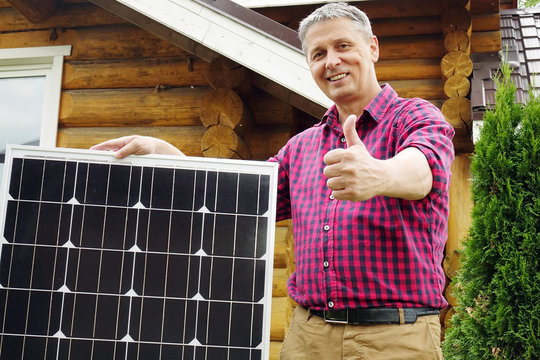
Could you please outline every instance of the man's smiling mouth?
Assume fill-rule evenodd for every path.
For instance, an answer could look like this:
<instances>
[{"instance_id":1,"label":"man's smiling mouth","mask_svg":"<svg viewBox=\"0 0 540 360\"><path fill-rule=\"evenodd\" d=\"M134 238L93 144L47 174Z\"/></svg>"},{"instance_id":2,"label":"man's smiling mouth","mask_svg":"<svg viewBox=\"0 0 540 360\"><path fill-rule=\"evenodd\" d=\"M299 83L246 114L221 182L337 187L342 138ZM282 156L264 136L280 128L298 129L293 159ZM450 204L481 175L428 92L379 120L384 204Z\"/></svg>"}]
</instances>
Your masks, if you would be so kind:
<instances>
[{"instance_id":1,"label":"man's smiling mouth","mask_svg":"<svg viewBox=\"0 0 540 360\"><path fill-rule=\"evenodd\" d=\"M331 81L336 81L341 79L347 76L349 74L345 73L341 73L341 74L334 75L330 77L326 78Z\"/></svg>"}]
</instances>

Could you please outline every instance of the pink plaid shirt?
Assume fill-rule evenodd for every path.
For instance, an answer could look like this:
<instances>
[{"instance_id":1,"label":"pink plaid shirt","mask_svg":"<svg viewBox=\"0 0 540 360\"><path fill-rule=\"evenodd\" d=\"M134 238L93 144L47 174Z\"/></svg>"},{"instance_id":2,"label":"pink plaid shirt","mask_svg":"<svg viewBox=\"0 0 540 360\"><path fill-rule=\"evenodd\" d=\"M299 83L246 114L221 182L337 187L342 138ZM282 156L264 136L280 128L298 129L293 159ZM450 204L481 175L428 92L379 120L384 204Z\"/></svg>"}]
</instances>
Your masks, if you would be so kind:
<instances>
[{"instance_id":1,"label":"pink plaid shirt","mask_svg":"<svg viewBox=\"0 0 540 360\"><path fill-rule=\"evenodd\" d=\"M325 153L333 149L346 147L342 129L338 119L336 107L330 108L320 123L292 138L271 161L280 162L279 173L277 215L278 220L292 218L294 236L296 269L288 281L288 292L298 304L316 309L332 309L379 307L414 307L427 306L442 308L447 304L442 294L445 280L442 264L444 246L447 238L448 192L451 174L450 168L454 155L452 140L454 131L437 108L425 100L400 98L389 85L384 85L382 90L371 102L357 121L357 132L372 156L379 159L389 159L407 147L415 147L425 154L433 173L433 188L423 200L414 201L378 196L363 202L338 201L332 198L323 173Z\"/></svg>"}]
</instances>

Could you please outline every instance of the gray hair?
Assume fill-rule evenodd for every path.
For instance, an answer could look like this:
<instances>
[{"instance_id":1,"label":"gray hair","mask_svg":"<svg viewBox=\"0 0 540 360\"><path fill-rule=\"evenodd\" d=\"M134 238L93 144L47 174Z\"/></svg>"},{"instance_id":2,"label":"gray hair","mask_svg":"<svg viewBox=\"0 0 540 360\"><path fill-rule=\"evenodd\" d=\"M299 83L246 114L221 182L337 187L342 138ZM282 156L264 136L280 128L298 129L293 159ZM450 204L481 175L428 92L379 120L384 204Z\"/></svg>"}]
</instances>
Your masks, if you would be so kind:
<instances>
[{"instance_id":1,"label":"gray hair","mask_svg":"<svg viewBox=\"0 0 540 360\"><path fill-rule=\"evenodd\" d=\"M307 31L310 26L318 22L338 18L348 18L352 20L355 28L369 37L373 36L370 20L365 13L356 7L343 2L332 2L334 3L329 3L317 9L301 21L298 30L298 35L302 44L302 49L305 53L306 50L305 37Z\"/></svg>"}]
</instances>

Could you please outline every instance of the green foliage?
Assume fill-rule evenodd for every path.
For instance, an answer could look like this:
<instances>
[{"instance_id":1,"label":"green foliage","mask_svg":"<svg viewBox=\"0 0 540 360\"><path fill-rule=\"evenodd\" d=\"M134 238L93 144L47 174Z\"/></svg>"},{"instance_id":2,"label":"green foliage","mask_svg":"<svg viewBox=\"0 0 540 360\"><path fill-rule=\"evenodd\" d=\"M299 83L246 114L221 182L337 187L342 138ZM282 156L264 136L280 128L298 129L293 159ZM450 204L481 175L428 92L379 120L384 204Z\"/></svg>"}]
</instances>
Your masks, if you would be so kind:
<instances>
[{"instance_id":1,"label":"green foliage","mask_svg":"<svg viewBox=\"0 0 540 360\"><path fill-rule=\"evenodd\" d=\"M540 0L519 0L518 5L519 8L527 8L538 7L540 2Z\"/></svg>"},{"instance_id":2,"label":"green foliage","mask_svg":"<svg viewBox=\"0 0 540 360\"><path fill-rule=\"evenodd\" d=\"M478 360L491 359L540 360L540 229L540 172L539 167L540 99L530 92L530 102L523 106L514 102L515 86L510 79L510 69L508 64L503 63L500 70L501 75L496 81L495 109L484 114L484 123L471 165L473 206L471 228L461 257L462 267L453 281L458 304L443 343L444 360Z\"/></svg>"}]
</instances>

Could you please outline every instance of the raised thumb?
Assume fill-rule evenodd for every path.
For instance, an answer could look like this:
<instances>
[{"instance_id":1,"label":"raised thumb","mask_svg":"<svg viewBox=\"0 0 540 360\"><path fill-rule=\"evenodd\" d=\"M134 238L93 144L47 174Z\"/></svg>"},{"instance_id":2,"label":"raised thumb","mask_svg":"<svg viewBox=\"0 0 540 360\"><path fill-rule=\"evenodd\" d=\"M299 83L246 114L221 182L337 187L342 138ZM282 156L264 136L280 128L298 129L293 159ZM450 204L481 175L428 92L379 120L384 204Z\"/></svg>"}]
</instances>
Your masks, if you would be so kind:
<instances>
[{"instance_id":1,"label":"raised thumb","mask_svg":"<svg viewBox=\"0 0 540 360\"><path fill-rule=\"evenodd\" d=\"M362 142L356 130L356 122L357 118L356 115L352 114L345 121L343 125L343 129L348 148L355 145L362 144Z\"/></svg>"}]
</instances>

